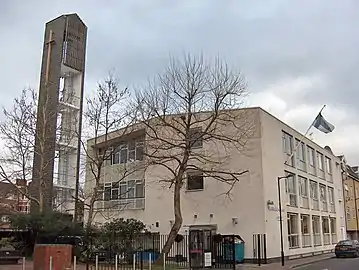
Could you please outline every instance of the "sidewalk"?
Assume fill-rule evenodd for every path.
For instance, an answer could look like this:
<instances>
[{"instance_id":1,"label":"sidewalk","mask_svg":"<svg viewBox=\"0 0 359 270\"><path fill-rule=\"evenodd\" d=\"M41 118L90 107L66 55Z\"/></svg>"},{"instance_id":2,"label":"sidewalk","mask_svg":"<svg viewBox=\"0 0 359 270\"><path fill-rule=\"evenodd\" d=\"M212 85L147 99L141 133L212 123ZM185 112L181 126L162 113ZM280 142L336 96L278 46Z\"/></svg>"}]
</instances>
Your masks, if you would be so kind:
<instances>
[{"instance_id":1,"label":"sidewalk","mask_svg":"<svg viewBox=\"0 0 359 270\"><path fill-rule=\"evenodd\" d=\"M333 253L329 253L327 254L321 255L304 258L298 259L288 260L290 261L285 261L285 265L283 268L280 263L262 264L261 266L250 264L237 265L236 269L241 270L263 269L265 270L290 269L294 269L298 267L320 261L330 259L334 257Z\"/></svg>"}]
</instances>

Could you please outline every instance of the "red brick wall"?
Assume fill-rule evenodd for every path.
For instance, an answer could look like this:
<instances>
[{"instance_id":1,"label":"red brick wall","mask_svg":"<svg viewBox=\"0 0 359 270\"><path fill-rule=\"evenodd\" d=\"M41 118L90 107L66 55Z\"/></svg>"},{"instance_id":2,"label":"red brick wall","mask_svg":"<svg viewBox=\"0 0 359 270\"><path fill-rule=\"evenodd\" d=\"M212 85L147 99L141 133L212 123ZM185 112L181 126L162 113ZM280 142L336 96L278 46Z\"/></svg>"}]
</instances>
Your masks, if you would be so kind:
<instances>
[{"instance_id":1,"label":"red brick wall","mask_svg":"<svg viewBox=\"0 0 359 270\"><path fill-rule=\"evenodd\" d=\"M72 245L36 245L34 250L33 261L33 268L37 270L50 270L50 257L52 257L52 270L60 270L71 269L72 261Z\"/></svg>"}]
</instances>

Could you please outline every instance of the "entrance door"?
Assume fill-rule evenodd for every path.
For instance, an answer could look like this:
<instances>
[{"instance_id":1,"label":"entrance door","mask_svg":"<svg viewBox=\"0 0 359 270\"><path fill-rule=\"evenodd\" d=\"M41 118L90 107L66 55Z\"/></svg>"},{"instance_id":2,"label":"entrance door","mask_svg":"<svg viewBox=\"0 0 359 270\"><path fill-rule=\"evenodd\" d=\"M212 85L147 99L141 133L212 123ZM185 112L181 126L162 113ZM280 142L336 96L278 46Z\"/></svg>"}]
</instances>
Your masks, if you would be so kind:
<instances>
[{"instance_id":1,"label":"entrance door","mask_svg":"<svg viewBox=\"0 0 359 270\"><path fill-rule=\"evenodd\" d=\"M189 231L189 246L190 268L196 268L211 267L212 263L212 229L194 229Z\"/></svg>"}]
</instances>

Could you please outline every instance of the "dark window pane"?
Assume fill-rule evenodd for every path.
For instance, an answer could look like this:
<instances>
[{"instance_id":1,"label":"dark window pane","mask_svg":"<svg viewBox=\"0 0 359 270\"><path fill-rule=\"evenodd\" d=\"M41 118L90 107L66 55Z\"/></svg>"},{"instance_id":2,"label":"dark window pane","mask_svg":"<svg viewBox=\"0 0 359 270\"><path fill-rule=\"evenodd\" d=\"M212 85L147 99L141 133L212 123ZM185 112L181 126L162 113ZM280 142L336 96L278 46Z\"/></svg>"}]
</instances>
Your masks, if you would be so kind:
<instances>
[{"instance_id":1,"label":"dark window pane","mask_svg":"<svg viewBox=\"0 0 359 270\"><path fill-rule=\"evenodd\" d=\"M128 181L128 193L127 197L130 198L134 198L135 196L135 180L132 180Z\"/></svg>"},{"instance_id":2,"label":"dark window pane","mask_svg":"<svg viewBox=\"0 0 359 270\"><path fill-rule=\"evenodd\" d=\"M124 184L120 185L119 194L120 192L119 197L121 199L126 199L127 197L127 185L122 185Z\"/></svg>"},{"instance_id":3,"label":"dark window pane","mask_svg":"<svg viewBox=\"0 0 359 270\"><path fill-rule=\"evenodd\" d=\"M189 141L191 145L191 148L199 148L203 147L203 141L202 132L201 128L193 128L189 130Z\"/></svg>"},{"instance_id":4,"label":"dark window pane","mask_svg":"<svg viewBox=\"0 0 359 270\"><path fill-rule=\"evenodd\" d=\"M128 161L131 162L135 161L135 150L129 150L128 155Z\"/></svg>"},{"instance_id":5,"label":"dark window pane","mask_svg":"<svg viewBox=\"0 0 359 270\"><path fill-rule=\"evenodd\" d=\"M119 164L119 153L114 153L112 156L112 164Z\"/></svg>"},{"instance_id":6,"label":"dark window pane","mask_svg":"<svg viewBox=\"0 0 359 270\"><path fill-rule=\"evenodd\" d=\"M143 150L143 146L137 146L136 149L136 160L143 160L143 154L144 154Z\"/></svg>"},{"instance_id":7,"label":"dark window pane","mask_svg":"<svg viewBox=\"0 0 359 270\"><path fill-rule=\"evenodd\" d=\"M134 198L135 197L135 193L134 195L135 191L135 188L133 187L130 188L129 186L128 191L128 196L126 197L130 198Z\"/></svg>"},{"instance_id":8,"label":"dark window pane","mask_svg":"<svg viewBox=\"0 0 359 270\"><path fill-rule=\"evenodd\" d=\"M118 199L118 195L119 191L118 189L112 189L112 195L111 199L113 200L117 200Z\"/></svg>"},{"instance_id":9,"label":"dark window pane","mask_svg":"<svg viewBox=\"0 0 359 270\"><path fill-rule=\"evenodd\" d=\"M143 198L144 196L144 184L142 183L139 184L138 182L136 185L136 197L139 198Z\"/></svg>"},{"instance_id":10,"label":"dark window pane","mask_svg":"<svg viewBox=\"0 0 359 270\"><path fill-rule=\"evenodd\" d=\"M128 149L130 150L134 150L135 148L135 141L133 140L129 142L128 145Z\"/></svg>"},{"instance_id":11,"label":"dark window pane","mask_svg":"<svg viewBox=\"0 0 359 270\"><path fill-rule=\"evenodd\" d=\"M188 174L187 177L187 189L190 190L202 190L204 188L203 175L199 174Z\"/></svg>"},{"instance_id":12,"label":"dark window pane","mask_svg":"<svg viewBox=\"0 0 359 270\"><path fill-rule=\"evenodd\" d=\"M112 188L118 188L119 186L119 182L113 182L112 184Z\"/></svg>"},{"instance_id":13,"label":"dark window pane","mask_svg":"<svg viewBox=\"0 0 359 270\"><path fill-rule=\"evenodd\" d=\"M122 164L127 162L127 149L121 149L120 154L121 154L120 163Z\"/></svg>"},{"instance_id":14,"label":"dark window pane","mask_svg":"<svg viewBox=\"0 0 359 270\"><path fill-rule=\"evenodd\" d=\"M105 201L109 201L111 198L111 187L105 187L104 195L104 199Z\"/></svg>"}]
</instances>

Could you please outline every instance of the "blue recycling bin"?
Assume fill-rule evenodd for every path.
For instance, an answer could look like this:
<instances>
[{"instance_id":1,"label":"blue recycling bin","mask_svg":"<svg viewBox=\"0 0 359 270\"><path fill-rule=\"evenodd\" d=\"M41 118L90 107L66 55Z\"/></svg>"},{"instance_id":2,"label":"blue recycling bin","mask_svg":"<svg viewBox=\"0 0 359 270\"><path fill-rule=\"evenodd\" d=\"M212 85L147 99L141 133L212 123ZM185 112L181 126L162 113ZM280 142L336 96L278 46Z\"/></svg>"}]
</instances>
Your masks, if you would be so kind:
<instances>
[{"instance_id":1,"label":"blue recycling bin","mask_svg":"<svg viewBox=\"0 0 359 270\"><path fill-rule=\"evenodd\" d=\"M222 256L225 261L233 261L233 258L234 257L235 263L242 263L244 260L244 245L245 243L241 237L237 235L234 236L235 241L230 243L227 242L227 243L222 244L223 252ZM233 247L235 252L234 256L233 255Z\"/></svg>"},{"instance_id":2,"label":"blue recycling bin","mask_svg":"<svg viewBox=\"0 0 359 270\"><path fill-rule=\"evenodd\" d=\"M138 261L149 262L151 261L152 263L157 260L160 254L161 253L156 252L146 251L138 251L136 255L136 260Z\"/></svg>"},{"instance_id":3,"label":"blue recycling bin","mask_svg":"<svg viewBox=\"0 0 359 270\"><path fill-rule=\"evenodd\" d=\"M234 258L236 263L242 263L244 260L244 242L240 242L242 243L235 243L234 245L234 249L235 253ZM225 261L233 261L233 244L231 243L227 244L223 244L223 256Z\"/></svg>"}]
</instances>

